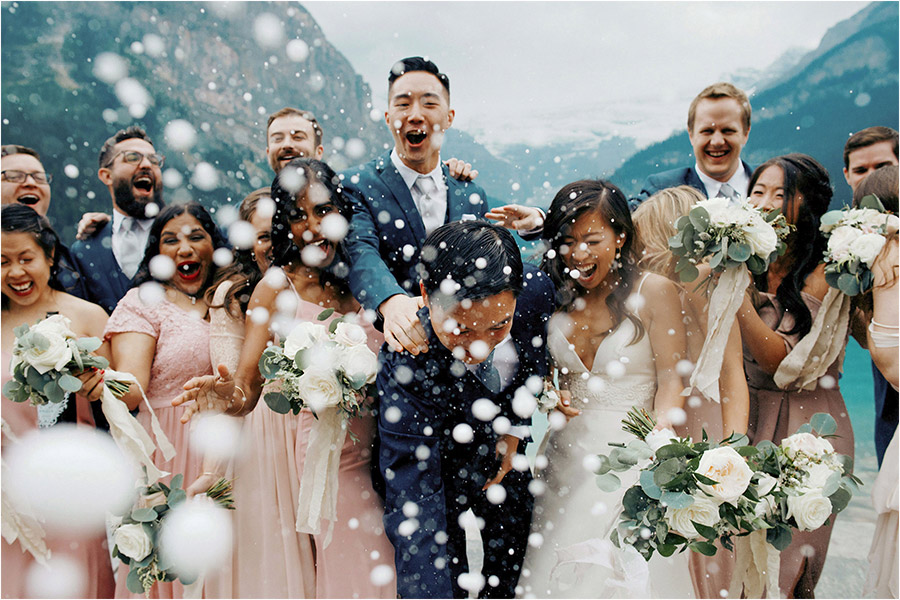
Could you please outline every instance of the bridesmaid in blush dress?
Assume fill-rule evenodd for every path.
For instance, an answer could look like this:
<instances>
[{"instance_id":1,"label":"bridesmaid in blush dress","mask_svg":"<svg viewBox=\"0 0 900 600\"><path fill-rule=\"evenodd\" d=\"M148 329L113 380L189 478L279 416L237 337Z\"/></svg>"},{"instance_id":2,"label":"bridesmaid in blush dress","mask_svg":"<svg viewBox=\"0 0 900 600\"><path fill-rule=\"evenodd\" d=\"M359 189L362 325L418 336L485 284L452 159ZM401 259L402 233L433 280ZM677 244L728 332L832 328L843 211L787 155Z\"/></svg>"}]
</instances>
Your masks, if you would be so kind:
<instances>
[{"instance_id":1,"label":"bridesmaid in blush dress","mask_svg":"<svg viewBox=\"0 0 900 600\"><path fill-rule=\"evenodd\" d=\"M212 256L215 249L224 246L225 242L206 210L198 204L169 206L161 211L152 225L145 254L135 279L136 284L145 284L128 292L119 303L107 323L104 337L110 342L114 367L118 370L133 373L141 384L165 434L175 448L177 454L167 462L158 450L153 455L155 466L172 474L183 474L187 482L194 481L201 472L202 457L191 450L189 430L180 424L181 410L172 407L170 400L180 392L182 383L191 377L210 373L208 307L203 297L215 274ZM153 284L149 266L150 260L159 255L170 257L177 269L170 280ZM137 419L150 432L150 416L135 385L122 399L132 411L141 403ZM181 582L156 583L149 593L151 598L180 598L184 595ZM122 564L117 575L116 597L143 598L128 591L125 582L129 569Z\"/></svg>"},{"instance_id":2,"label":"bridesmaid in blush dress","mask_svg":"<svg viewBox=\"0 0 900 600\"><path fill-rule=\"evenodd\" d=\"M851 423L839 386L839 381L843 352L828 368L826 374L813 390L781 389L774 383L774 375L783 359L809 331L828 289L821 261L827 240L819 230L820 217L827 211L832 194L827 170L811 157L799 153L773 158L757 168L750 180L750 201L764 209L781 209L788 222L796 226L786 241L787 251L770 265L766 273L757 276L737 314L744 347L744 362L750 394L750 416L748 434L754 444L766 439L778 445L819 411L829 413L837 422L837 437L830 440L836 452L854 457L854 438ZM780 593L786 597L812 597L823 568L834 522L833 516L828 524L814 531L794 531L791 545L781 553Z\"/></svg>"},{"instance_id":3,"label":"bridesmaid in blush dress","mask_svg":"<svg viewBox=\"0 0 900 600\"><path fill-rule=\"evenodd\" d=\"M177 405L196 400L185 411L184 422L199 410L213 407L231 414L245 415L253 412L263 391L258 361L267 343L287 334L298 319L313 320L325 309L334 309L333 319L341 315L354 316L361 311L345 283L347 269L342 244L332 241L349 218L349 206L332 169L320 161L296 158L283 168L271 186L276 208L272 224L273 265L251 296L249 307L251 314L245 325L245 341L235 375L225 366L218 366L218 377L202 377L186 382L184 393L172 402ZM348 424L359 441L346 440L340 457L337 514L330 543L325 543L330 524L323 520L314 538L316 549L316 598L396 598L396 585L393 562L394 551L383 530L383 505L373 489L369 465L374 431L374 416L364 412ZM302 477L308 439L317 422L311 412L304 411L299 415L296 442L298 479ZM276 315L269 324L255 322L252 314L257 308L261 314ZM381 341L368 326L368 345L376 349ZM365 318L357 321L365 328Z\"/></svg>"},{"instance_id":4,"label":"bridesmaid in blush dress","mask_svg":"<svg viewBox=\"0 0 900 600\"><path fill-rule=\"evenodd\" d=\"M2 385L11 379L9 367L15 340L14 328L24 324L33 324L51 314L60 314L70 319L72 330L80 337L101 337L107 317L102 308L63 292L56 278L57 268L52 259L60 249L59 239L47 220L26 205L13 204L2 208L2 240L0 244L2 277ZM4 396L2 400L3 435L1 444L4 451L10 448L16 439L38 428L65 422L76 422L80 425L95 427L90 402L99 399L102 388L100 373L86 372L80 376L84 392L70 398L67 407L60 413L39 418L38 408L28 403L13 402ZM53 557L65 557L74 560L84 577L84 586L72 591L79 598L106 598L111 596L115 588L105 531L87 539L48 532L45 542ZM41 568L17 540L11 544L2 540L2 598L22 598L29 594L25 579L32 568ZM108 345L102 345L96 353L109 359ZM45 576L56 576L48 569Z\"/></svg>"}]
</instances>

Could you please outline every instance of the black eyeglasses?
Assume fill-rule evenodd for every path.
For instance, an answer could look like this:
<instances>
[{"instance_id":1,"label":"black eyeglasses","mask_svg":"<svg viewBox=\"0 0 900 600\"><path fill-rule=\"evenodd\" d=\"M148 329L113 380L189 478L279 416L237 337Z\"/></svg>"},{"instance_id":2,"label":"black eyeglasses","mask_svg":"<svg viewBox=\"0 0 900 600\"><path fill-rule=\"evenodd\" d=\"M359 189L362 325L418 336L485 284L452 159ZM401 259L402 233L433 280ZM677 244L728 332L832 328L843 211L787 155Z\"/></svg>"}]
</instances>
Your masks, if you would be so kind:
<instances>
[{"instance_id":1,"label":"black eyeglasses","mask_svg":"<svg viewBox=\"0 0 900 600\"><path fill-rule=\"evenodd\" d=\"M37 184L48 184L52 181L52 177L49 173L35 171L33 172L27 172L19 170L3 170L0 174L2 174L4 180L15 183L23 183L30 175Z\"/></svg>"},{"instance_id":2,"label":"black eyeglasses","mask_svg":"<svg viewBox=\"0 0 900 600\"><path fill-rule=\"evenodd\" d=\"M163 155L156 153L145 154L137 151L119 151L113 155L107 164L107 166L111 165L117 156L122 155L124 162L131 164L139 163L146 157L152 165L162 167L165 161L165 157Z\"/></svg>"}]
</instances>

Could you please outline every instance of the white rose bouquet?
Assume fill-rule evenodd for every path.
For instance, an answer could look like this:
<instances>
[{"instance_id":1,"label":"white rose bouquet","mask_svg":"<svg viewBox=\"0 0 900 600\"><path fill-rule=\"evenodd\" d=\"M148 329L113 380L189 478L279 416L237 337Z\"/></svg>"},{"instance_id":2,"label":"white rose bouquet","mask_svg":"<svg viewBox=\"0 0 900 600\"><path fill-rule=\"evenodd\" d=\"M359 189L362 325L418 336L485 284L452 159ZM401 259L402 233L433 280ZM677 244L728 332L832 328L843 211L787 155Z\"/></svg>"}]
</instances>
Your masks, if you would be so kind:
<instances>
[{"instance_id":1,"label":"white rose bouquet","mask_svg":"<svg viewBox=\"0 0 900 600\"><path fill-rule=\"evenodd\" d=\"M366 397L367 386L373 383L377 372L377 357L366 345L366 332L361 326L335 318L327 328L320 323L304 322L297 324L282 343L266 348L259 362L260 372L266 380L278 379L281 383L280 390L267 392L264 396L265 403L273 410L282 414L290 412L297 414L306 406L318 417L324 409L335 407L350 417L358 414ZM333 314L333 308L320 313L316 319L323 322Z\"/></svg>"},{"instance_id":2,"label":"white rose bouquet","mask_svg":"<svg viewBox=\"0 0 900 600\"><path fill-rule=\"evenodd\" d=\"M854 296L869 290L873 284L872 264L884 246L888 234L898 230L898 218L894 215L887 214L877 197L872 195L862 198L859 208L847 208L827 212L820 220L820 230L829 236L825 256L825 264L826 280L830 286L839 290L848 296Z\"/></svg>"},{"instance_id":3,"label":"white rose bouquet","mask_svg":"<svg viewBox=\"0 0 900 600\"><path fill-rule=\"evenodd\" d=\"M708 259L711 272L697 287L709 286L716 273L720 274L710 295L706 338L690 379L690 384L711 400L719 402L718 381L726 342L745 291L750 282L747 270L756 274L765 272L769 264L785 251L784 240L792 229L779 211L764 212L745 201L726 198L713 198L700 201L687 214L680 217L675 223L676 233L668 240L670 251L679 258L674 269L683 282L694 281L700 275L697 265Z\"/></svg>"},{"instance_id":4,"label":"white rose bouquet","mask_svg":"<svg viewBox=\"0 0 900 600\"><path fill-rule=\"evenodd\" d=\"M91 354L102 345L99 339L91 337L78 338L71 329L71 321L65 316L57 314L48 317L31 326L25 324L14 329L15 339L10 367L12 378L3 387L3 394L12 401L19 402L29 401L36 406L56 405L60 414L69 395L80 390L83 383L73 374L92 369L106 369L110 365L105 358ZM128 391L128 384L120 381L105 381L106 385L118 399Z\"/></svg>"},{"instance_id":5,"label":"white rose bouquet","mask_svg":"<svg viewBox=\"0 0 900 600\"><path fill-rule=\"evenodd\" d=\"M869 195L862 199L858 208L846 208L825 213L820 220L820 230L829 237L824 255L825 278L830 287L812 324L810 330L781 362L774 376L775 383L782 388L815 389L820 379L843 351L850 320L851 306L850 298L868 292L872 287L875 278L870 268L886 243L886 236L898 230L898 216L886 214L877 196Z\"/></svg>"},{"instance_id":6,"label":"white rose bouquet","mask_svg":"<svg viewBox=\"0 0 900 600\"><path fill-rule=\"evenodd\" d=\"M297 414L307 406L316 418L308 442L304 470L300 485L296 530L303 533L320 534L322 519L329 521L325 542L326 547L330 542L332 527L337 518L336 512L339 459L349 427L347 422L364 408L369 385L374 383L378 366L377 357L366 345L367 335L363 327L342 318L332 320L328 327L319 323L303 322L293 328L282 344L267 347L259 362L260 372L266 380L279 380L281 384L279 391L269 391L264 396L265 403L276 412ZM326 321L335 311L329 308L318 315L317 321Z\"/></svg>"},{"instance_id":7,"label":"white rose bouquet","mask_svg":"<svg viewBox=\"0 0 900 600\"><path fill-rule=\"evenodd\" d=\"M165 565L160 558L158 538L161 523L170 510L187 499L186 492L182 489L183 475L179 474L174 476L168 486L160 482L146 487L131 512L121 518L112 533L113 547L112 556L119 559L130 568L125 584L131 593L148 595L153 585L158 581L169 582L179 579L186 587L194 581L177 573L177 565ZM225 509L234 510L232 482L222 478L206 491L206 496Z\"/></svg>"}]
</instances>

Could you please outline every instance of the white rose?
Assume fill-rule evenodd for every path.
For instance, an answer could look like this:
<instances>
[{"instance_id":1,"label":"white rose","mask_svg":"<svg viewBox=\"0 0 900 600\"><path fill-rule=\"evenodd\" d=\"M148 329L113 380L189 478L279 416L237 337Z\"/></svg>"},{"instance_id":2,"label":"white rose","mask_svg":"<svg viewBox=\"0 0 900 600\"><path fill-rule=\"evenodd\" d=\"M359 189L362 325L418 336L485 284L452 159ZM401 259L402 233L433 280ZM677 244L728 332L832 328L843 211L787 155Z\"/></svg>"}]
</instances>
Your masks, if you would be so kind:
<instances>
[{"instance_id":1,"label":"white rose","mask_svg":"<svg viewBox=\"0 0 900 600\"><path fill-rule=\"evenodd\" d=\"M754 513L756 517L765 518L771 515L775 512L777 506L774 497L770 495L760 496L760 501L754 506Z\"/></svg>"},{"instance_id":2,"label":"white rose","mask_svg":"<svg viewBox=\"0 0 900 600\"><path fill-rule=\"evenodd\" d=\"M900 230L900 217L892 214L887 216L885 223L886 229L885 233L889 235Z\"/></svg>"},{"instance_id":3,"label":"white rose","mask_svg":"<svg viewBox=\"0 0 900 600\"><path fill-rule=\"evenodd\" d=\"M142 560L150 554L153 548L152 544L142 525L138 524L125 524L116 529L114 536L114 541L120 553L136 561Z\"/></svg>"},{"instance_id":4,"label":"white rose","mask_svg":"<svg viewBox=\"0 0 900 600\"><path fill-rule=\"evenodd\" d=\"M826 440L807 432L794 434L782 440L782 448L786 456L792 459L796 458L798 452L802 452L808 456L813 457L818 457L827 452L834 451L830 443Z\"/></svg>"},{"instance_id":5,"label":"white rose","mask_svg":"<svg viewBox=\"0 0 900 600\"><path fill-rule=\"evenodd\" d=\"M827 245L828 253L839 262L845 260L849 255L849 249L852 242L862 235L861 231L853 227L847 226L841 226L834 229L830 234Z\"/></svg>"},{"instance_id":6,"label":"white rose","mask_svg":"<svg viewBox=\"0 0 900 600\"><path fill-rule=\"evenodd\" d=\"M285 340L284 347L284 354L293 359L298 351L307 349L327 335L326 329L322 325L306 321L298 324L293 328Z\"/></svg>"},{"instance_id":7,"label":"white rose","mask_svg":"<svg viewBox=\"0 0 900 600\"><path fill-rule=\"evenodd\" d=\"M851 255L857 257L870 268L875 259L881 251L886 241L885 237L877 233L867 233L860 236L853 240L849 247L849 251Z\"/></svg>"},{"instance_id":8,"label":"white rose","mask_svg":"<svg viewBox=\"0 0 900 600\"><path fill-rule=\"evenodd\" d=\"M671 443L671 439L677 439L678 435L668 427L661 430L653 430L645 437L645 441L654 453L660 448Z\"/></svg>"},{"instance_id":9,"label":"white rose","mask_svg":"<svg viewBox=\"0 0 900 600\"><path fill-rule=\"evenodd\" d=\"M708 526L713 527L719 522L718 505L708 498L698 494L693 496L694 501L689 507L678 509L667 509L665 515L666 522L671 530L689 539L695 539L700 537L693 525L692 521Z\"/></svg>"},{"instance_id":10,"label":"white rose","mask_svg":"<svg viewBox=\"0 0 900 600\"><path fill-rule=\"evenodd\" d=\"M748 224L744 228L746 235L746 241L750 245L752 253L764 259L768 258L777 248L778 240L777 234L772 226L760 217L756 217Z\"/></svg>"},{"instance_id":11,"label":"white rose","mask_svg":"<svg viewBox=\"0 0 900 600\"><path fill-rule=\"evenodd\" d=\"M342 322L337 325L334 335L335 341L344 346L358 346L366 343L367 337L365 330L359 325L351 323Z\"/></svg>"},{"instance_id":12,"label":"white rose","mask_svg":"<svg viewBox=\"0 0 900 600\"><path fill-rule=\"evenodd\" d=\"M730 224L734 221L730 215L731 211L729 210L731 202L728 198L713 198L707 200L699 201L696 205L705 209L709 216L711 224L715 226L721 226Z\"/></svg>"},{"instance_id":13,"label":"white rose","mask_svg":"<svg viewBox=\"0 0 900 600\"><path fill-rule=\"evenodd\" d=\"M705 451L701 457L697 472L718 482L716 485L698 484L700 488L721 502L727 502L734 505L750 484L753 473L742 456L730 446L724 446Z\"/></svg>"},{"instance_id":14,"label":"white rose","mask_svg":"<svg viewBox=\"0 0 900 600\"><path fill-rule=\"evenodd\" d=\"M141 508L153 508L153 507L166 504L167 500L166 495L161 491L148 495L144 495L140 496L138 503Z\"/></svg>"},{"instance_id":15,"label":"white rose","mask_svg":"<svg viewBox=\"0 0 900 600\"><path fill-rule=\"evenodd\" d=\"M72 352L68 344L68 338L74 338L69 319L61 315L53 315L31 327L30 331L39 334L49 342L49 347L43 350L33 347L25 351L22 355L21 360L33 366L39 373L44 374L51 370L59 371L69 362L73 359Z\"/></svg>"},{"instance_id":16,"label":"white rose","mask_svg":"<svg viewBox=\"0 0 900 600\"><path fill-rule=\"evenodd\" d=\"M338 382L335 372L329 369L308 368L297 380L297 387L300 398L314 411L318 411L324 408L337 406L343 397L342 385Z\"/></svg>"},{"instance_id":17,"label":"white rose","mask_svg":"<svg viewBox=\"0 0 900 600\"><path fill-rule=\"evenodd\" d=\"M827 480L835 471L829 466L822 463L811 465L807 472L804 483L807 488L811 490L820 490L824 487Z\"/></svg>"},{"instance_id":18,"label":"white rose","mask_svg":"<svg viewBox=\"0 0 900 600\"><path fill-rule=\"evenodd\" d=\"M364 376L367 383L374 383L377 372L378 364L376 355L365 345L357 345L345 349L341 354L341 367L348 378L353 378L360 375Z\"/></svg>"},{"instance_id":19,"label":"white rose","mask_svg":"<svg viewBox=\"0 0 900 600\"><path fill-rule=\"evenodd\" d=\"M768 494L773 490L778 481L778 479L765 473L759 473L758 481L756 485L756 489L757 493L760 498Z\"/></svg>"},{"instance_id":20,"label":"white rose","mask_svg":"<svg viewBox=\"0 0 900 600\"><path fill-rule=\"evenodd\" d=\"M801 530L811 531L820 528L832 513L832 506L830 500L822 496L819 491L812 491L798 496L787 496L787 518L793 517Z\"/></svg>"}]
</instances>

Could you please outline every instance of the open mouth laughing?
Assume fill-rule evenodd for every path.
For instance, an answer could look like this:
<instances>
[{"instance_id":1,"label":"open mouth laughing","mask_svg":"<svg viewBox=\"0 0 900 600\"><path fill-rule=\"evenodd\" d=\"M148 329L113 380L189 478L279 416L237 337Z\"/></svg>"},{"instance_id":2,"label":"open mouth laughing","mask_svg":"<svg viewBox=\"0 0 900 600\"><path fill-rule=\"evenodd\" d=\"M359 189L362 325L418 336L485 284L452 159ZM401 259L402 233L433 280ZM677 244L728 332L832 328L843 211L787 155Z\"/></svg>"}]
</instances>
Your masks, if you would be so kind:
<instances>
[{"instance_id":1,"label":"open mouth laughing","mask_svg":"<svg viewBox=\"0 0 900 600\"><path fill-rule=\"evenodd\" d=\"M177 267L177 273L179 274L180 278L186 281L193 281L199 276L201 269L201 263L196 261L186 261L178 264Z\"/></svg>"},{"instance_id":2,"label":"open mouth laughing","mask_svg":"<svg viewBox=\"0 0 900 600\"><path fill-rule=\"evenodd\" d=\"M422 130L413 130L406 133L405 137L411 146L416 147L420 146L426 140L427 136L427 132Z\"/></svg>"},{"instance_id":3,"label":"open mouth laughing","mask_svg":"<svg viewBox=\"0 0 900 600\"><path fill-rule=\"evenodd\" d=\"M140 172L133 178L132 183L133 186L136 191L141 192L147 195L152 194L154 186L154 179L151 174L144 172Z\"/></svg>"},{"instance_id":4,"label":"open mouth laughing","mask_svg":"<svg viewBox=\"0 0 900 600\"><path fill-rule=\"evenodd\" d=\"M26 193L28 194L23 194L18 197L17 200L20 203L31 206L35 205L41 200L36 194Z\"/></svg>"},{"instance_id":5,"label":"open mouth laughing","mask_svg":"<svg viewBox=\"0 0 900 600\"><path fill-rule=\"evenodd\" d=\"M8 287L12 290L14 294L21 297L26 296L30 294L34 288L34 281L29 281L27 282L18 284L8 283Z\"/></svg>"}]
</instances>

